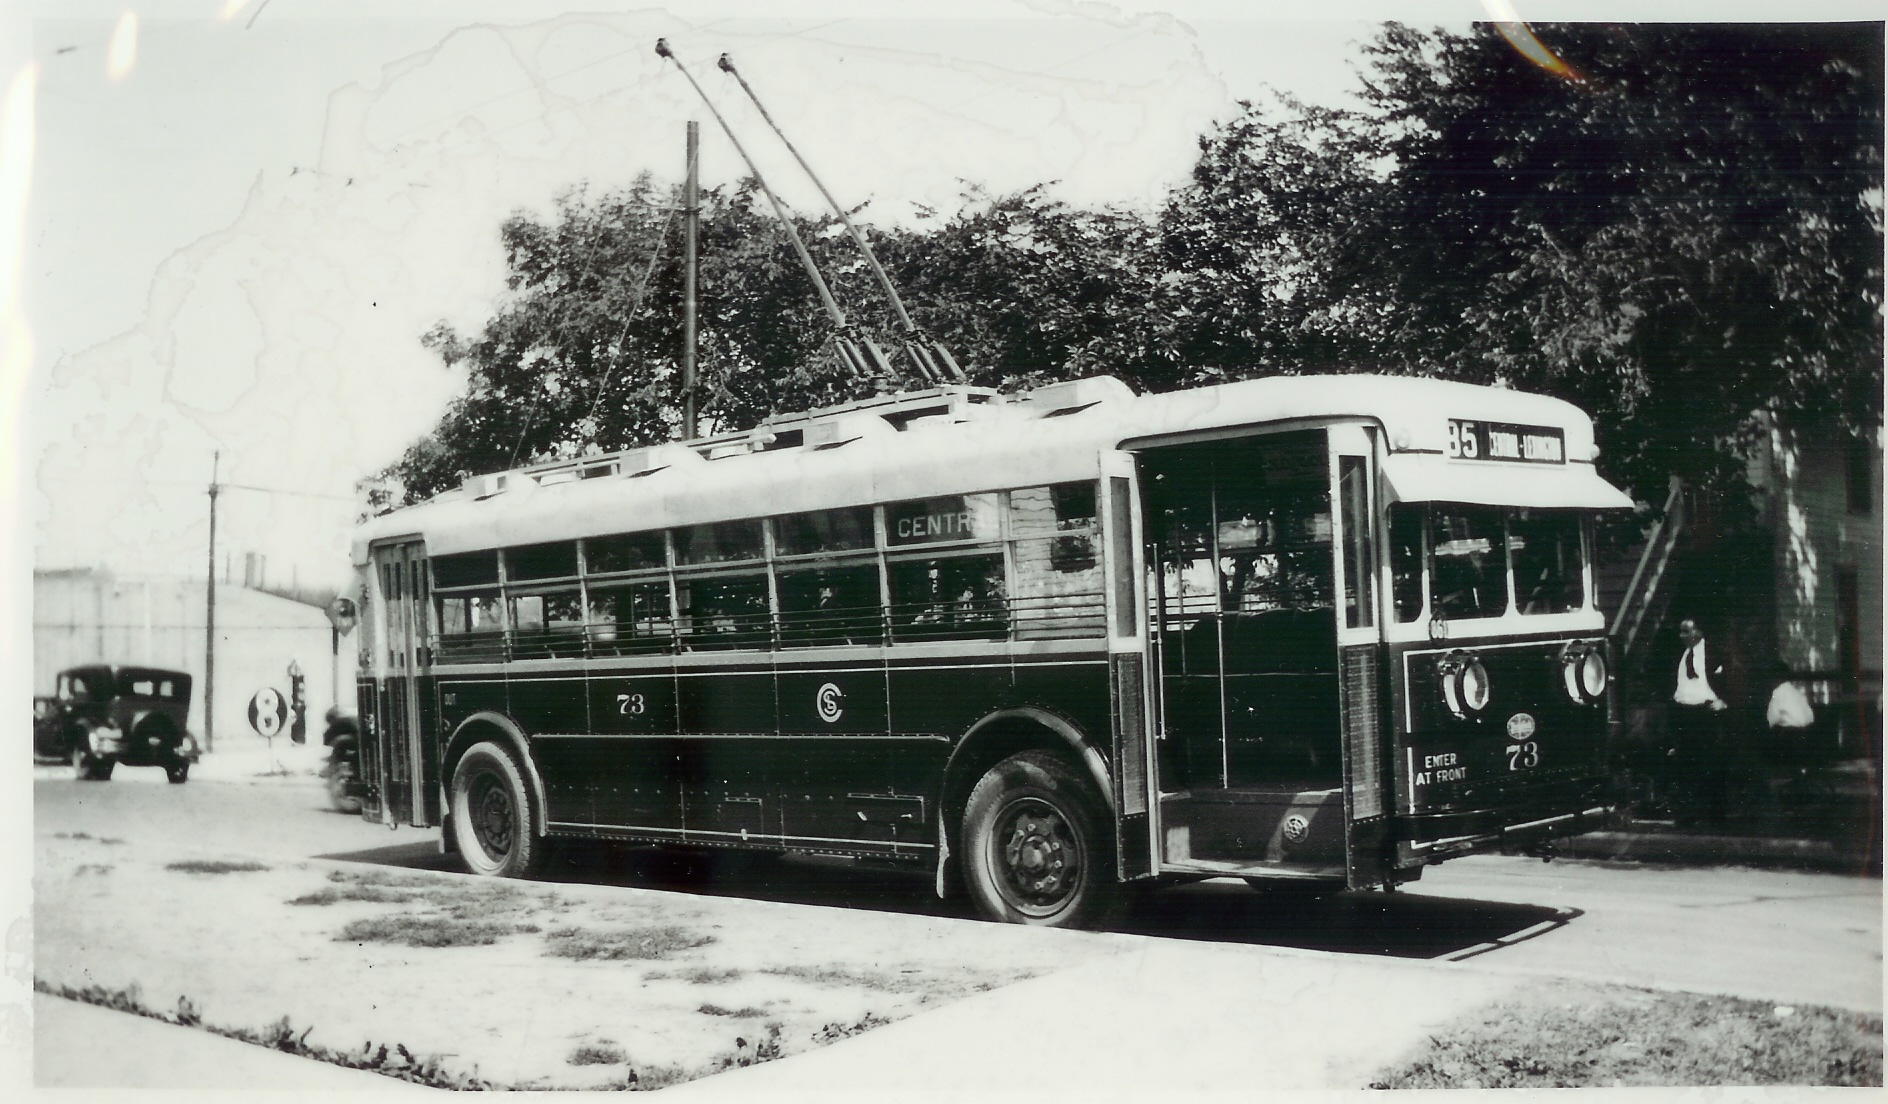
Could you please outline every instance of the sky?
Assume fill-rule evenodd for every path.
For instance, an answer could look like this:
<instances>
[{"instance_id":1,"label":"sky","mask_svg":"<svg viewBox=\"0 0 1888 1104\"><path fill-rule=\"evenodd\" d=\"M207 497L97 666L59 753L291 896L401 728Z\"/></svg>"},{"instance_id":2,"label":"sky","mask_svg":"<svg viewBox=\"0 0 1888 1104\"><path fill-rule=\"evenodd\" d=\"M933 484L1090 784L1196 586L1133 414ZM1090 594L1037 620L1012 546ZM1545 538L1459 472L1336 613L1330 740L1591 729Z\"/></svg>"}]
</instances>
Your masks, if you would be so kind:
<instances>
[{"instance_id":1,"label":"sky","mask_svg":"<svg viewBox=\"0 0 1888 1104\"><path fill-rule=\"evenodd\" d=\"M35 143L26 176L10 128L0 208L18 215L4 420L18 422L6 485L17 550L38 567L103 566L125 576L203 572L211 474L232 486L219 498L218 543L222 555L265 554L272 583L343 584L356 483L429 429L463 382L418 343L438 320L475 333L504 291L498 224L514 210L546 211L562 189L617 187L643 171L679 177L684 121L702 119L704 184L733 180L742 166L685 81L651 49L666 36L792 207L817 211L819 199L713 60L725 49L834 191L878 223L908 218L919 204L950 210L970 182L997 193L1049 181L1072 202L1152 205L1186 177L1201 132L1271 85L1313 102L1342 105L1355 87L1356 48L1387 6L1348 0L1278 9L1212 0L1106 3L1042 0L718 2L632 7L598 2L575 14L554 3L315 0L165 0L130 5L70 0L9 5L4 34L11 120L30 66ZM1489 11L1477 0L1414 0L1393 9L1405 22L1461 26ZM1737 15L1721 5L1635 4L1639 19ZM1862 4L1790 9L1793 17L1869 16ZM1527 19L1569 18L1591 7L1523 4Z\"/></svg>"}]
</instances>

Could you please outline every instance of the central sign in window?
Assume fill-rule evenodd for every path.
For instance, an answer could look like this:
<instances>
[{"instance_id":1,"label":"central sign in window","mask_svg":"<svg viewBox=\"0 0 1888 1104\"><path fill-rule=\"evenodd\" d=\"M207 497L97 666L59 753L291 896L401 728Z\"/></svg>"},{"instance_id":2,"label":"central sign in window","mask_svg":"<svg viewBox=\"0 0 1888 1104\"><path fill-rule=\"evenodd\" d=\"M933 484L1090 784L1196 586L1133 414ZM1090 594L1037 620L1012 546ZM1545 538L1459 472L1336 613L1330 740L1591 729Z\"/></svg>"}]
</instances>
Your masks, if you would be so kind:
<instances>
[{"instance_id":1,"label":"central sign in window","mask_svg":"<svg viewBox=\"0 0 1888 1104\"><path fill-rule=\"evenodd\" d=\"M1000 513L999 495L993 494L971 494L917 500L891 505L886 508L887 542L892 547L964 541L992 541L999 537Z\"/></svg>"}]
</instances>

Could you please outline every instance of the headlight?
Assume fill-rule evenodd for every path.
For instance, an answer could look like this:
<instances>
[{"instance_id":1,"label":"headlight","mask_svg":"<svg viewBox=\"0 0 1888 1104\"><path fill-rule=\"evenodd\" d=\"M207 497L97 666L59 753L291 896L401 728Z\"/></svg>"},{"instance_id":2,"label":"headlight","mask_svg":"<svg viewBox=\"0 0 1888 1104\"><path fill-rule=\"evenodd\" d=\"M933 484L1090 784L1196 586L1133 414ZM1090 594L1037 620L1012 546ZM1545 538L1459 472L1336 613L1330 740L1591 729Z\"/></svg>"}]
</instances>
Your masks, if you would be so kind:
<instances>
[{"instance_id":1,"label":"headlight","mask_svg":"<svg viewBox=\"0 0 1888 1104\"><path fill-rule=\"evenodd\" d=\"M1580 679L1581 689L1590 700L1597 701L1605 694L1609 680L1609 671L1604 652L1600 647L1596 646L1589 650L1580 665Z\"/></svg>"},{"instance_id":2,"label":"headlight","mask_svg":"<svg viewBox=\"0 0 1888 1104\"><path fill-rule=\"evenodd\" d=\"M1560 658L1564 688L1570 700L1579 705L1594 705L1602 700L1611 678L1603 644L1588 642L1570 642L1562 649Z\"/></svg>"},{"instance_id":3,"label":"headlight","mask_svg":"<svg viewBox=\"0 0 1888 1104\"><path fill-rule=\"evenodd\" d=\"M1438 671L1444 703L1452 715L1458 719L1465 719L1471 714L1480 712L1488 706L1491 696L1491 683L1488 673L1479 658L1464 652L1455 652L1446 657L1438 667Z\"/></svg>"},{"instance_id":4,"label":"headlight","mask_svg":"<svg viewBox=\"0 0 1888 1104\"><path fill-rule=\"evenodd\" d=\"M193 737L185 733L180 739L177 746L177 751L181 753L188 753L194 750L195 746Z\"/></svg>"}]
</instances>

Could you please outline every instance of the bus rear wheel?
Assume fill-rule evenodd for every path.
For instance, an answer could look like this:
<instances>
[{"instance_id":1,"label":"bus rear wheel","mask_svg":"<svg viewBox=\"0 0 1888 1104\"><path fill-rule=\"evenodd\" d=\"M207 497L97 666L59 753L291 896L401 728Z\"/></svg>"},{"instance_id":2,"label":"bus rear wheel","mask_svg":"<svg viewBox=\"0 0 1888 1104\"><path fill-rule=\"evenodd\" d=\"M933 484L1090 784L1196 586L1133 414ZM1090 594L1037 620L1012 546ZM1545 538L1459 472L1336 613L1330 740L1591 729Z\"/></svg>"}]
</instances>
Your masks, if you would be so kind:
<instances>
[{"instance_id":1,"label":"bus rear wheel","mask_svg":"<svg viewBox=\"0 0 1888 1104\"><path fill-rule=\"evenodd\" d=\"M453 773L450 800L454 836L462 859L473 873L485 876L520 878L533 876L542 865L547 843L535 836L532 800L518 764L509 751L490 741L472 745L461 757Z\"/></svg>"},{"instance_id":2,"label":"bus rear wheel","mask_svg":"<svg viewBox=\"0 0 1888 1104\"><path fill-rule=\"evenodd\" d=\"M992 920L1048 927L1095 927L1114 918L1123 896L1115 882L1105 805L1086 778L1056 755L1032 750L1005 759L986 773L969 795L963 825L965 883L980 912Z\"/></svg>"}]
</instances>

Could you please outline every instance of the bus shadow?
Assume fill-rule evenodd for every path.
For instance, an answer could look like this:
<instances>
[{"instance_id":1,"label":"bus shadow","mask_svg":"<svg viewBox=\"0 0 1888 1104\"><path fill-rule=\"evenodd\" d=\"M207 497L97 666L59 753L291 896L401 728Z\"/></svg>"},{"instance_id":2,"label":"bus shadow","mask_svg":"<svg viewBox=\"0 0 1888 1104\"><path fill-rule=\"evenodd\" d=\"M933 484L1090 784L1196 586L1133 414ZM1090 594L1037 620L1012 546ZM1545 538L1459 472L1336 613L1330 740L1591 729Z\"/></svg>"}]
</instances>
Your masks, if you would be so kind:
<instances>
[{"instance_id":1,"label":"bus shadow","mask_svg":"<svg viewBox=\"0 0 1888 1104\"><path fill-rule=\"evenodd\" d=\"M1357 892L1316 897L1286 890L1261 892L1237 880L1221 879L1141 893L1110 930L1147 936L1419 959L1466 959L1546 934L1578 918L1579 910L1402 893ZM935 897L930 867L900 867L809 855L770 856L735 852L691 852L580 841L562 843L539 879L548 882L649 889L817 906L970 919L976 912L962 896L941 900ZM411 869L460 870L458 862L430 841L320 856L325 859Z\"/></svg>"}]
</instances>

